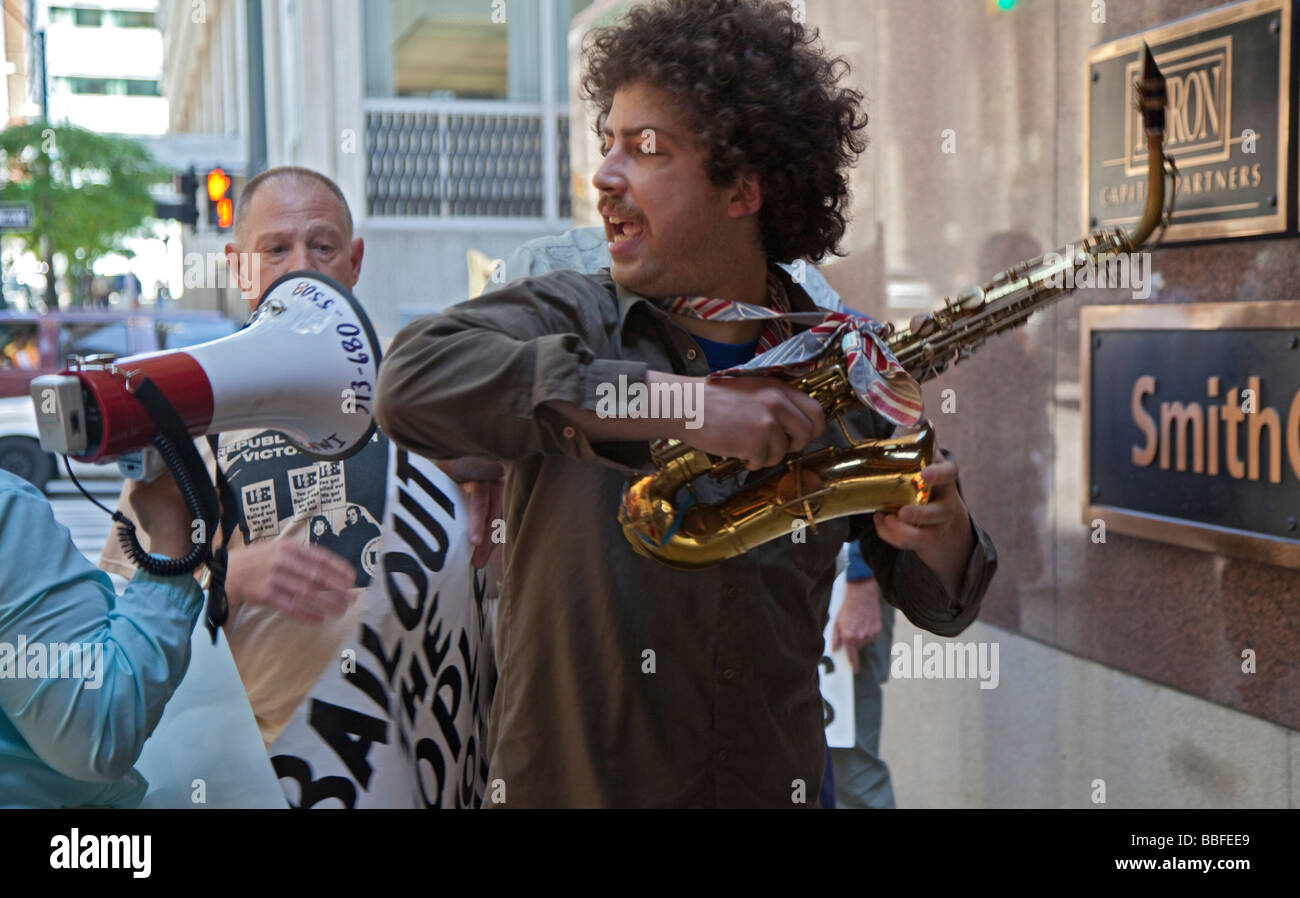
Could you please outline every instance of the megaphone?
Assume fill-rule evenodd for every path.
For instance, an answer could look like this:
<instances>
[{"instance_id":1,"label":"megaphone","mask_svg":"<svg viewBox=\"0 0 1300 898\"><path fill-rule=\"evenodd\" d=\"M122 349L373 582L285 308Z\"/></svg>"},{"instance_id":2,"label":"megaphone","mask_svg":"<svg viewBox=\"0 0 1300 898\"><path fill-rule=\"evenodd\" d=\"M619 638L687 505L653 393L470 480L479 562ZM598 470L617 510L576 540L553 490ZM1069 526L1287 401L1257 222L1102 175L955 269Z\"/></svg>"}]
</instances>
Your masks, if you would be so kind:
<instances>
[{"instance_id":1,"label":"megaphone","mask_svg":"<svg viewBox=\"0 0 1300 898\"><path fill-rule=\"evenodd\" d=\"M348 458L367 444L375 431L373 399L381 348L369 319L349 290L330 278L315 272L299 271L282 276L269 287L247 325L235 334L180 350L156 352L104 362L75 363L58 374L36 377L30 385L42 448L85 462L104 462L148 446L158 430L148 412L132 392L142 377L154 382L193 436L255 427L281 432L301 453L321 461Z\"/></svg>"}]
</instances>

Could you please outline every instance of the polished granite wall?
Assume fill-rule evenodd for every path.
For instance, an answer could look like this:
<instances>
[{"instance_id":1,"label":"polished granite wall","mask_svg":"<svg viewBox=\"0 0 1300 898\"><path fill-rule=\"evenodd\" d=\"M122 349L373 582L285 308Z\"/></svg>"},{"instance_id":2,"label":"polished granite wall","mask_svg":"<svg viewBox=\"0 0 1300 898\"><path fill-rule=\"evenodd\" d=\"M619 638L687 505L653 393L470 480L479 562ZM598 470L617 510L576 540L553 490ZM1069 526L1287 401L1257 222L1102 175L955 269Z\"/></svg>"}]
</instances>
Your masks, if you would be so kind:
<instances>
[{"instance_id":1,"label":"polished granite wall","mask_svg":"<svg viewBox=\"0 0 1300 898\"><path fill-rule=\"evenodd\" d=\"M1079 313L1083 305L1300 299L1300 239L1248 239L1158 250L1153 259L1159 284L1145 301L1118 290L1081 290L926 387L927 404L942 441L959 460L967 503L1000 548L1001 568L985 604L982 621L1096 662L1297 730L1300 724L1300 572L1108 532L1105 544L1093 543L1081 516ZM845 245L849 256L822 269L850 304L883 318L904 319L931 304L909 302L908 295L937 299L1014 263L1082 236L1083 95L1086 51L1095 45L1221 5L1203 0L1107 2L1105 23L1093 23L1093 0L1024 0L1014 13L990 17L983 3L960 0L811 0L806 9L830 46L855 65L851 83L865 94L872 143L855 176L855 222ZM1257 652L1257 673L1243 674L1241 654L1247 647ZM886 273L893 284L894 306L884 302ZM950 414L941 410L947 389L956 406Z\"/></svg>"}]
</instances>

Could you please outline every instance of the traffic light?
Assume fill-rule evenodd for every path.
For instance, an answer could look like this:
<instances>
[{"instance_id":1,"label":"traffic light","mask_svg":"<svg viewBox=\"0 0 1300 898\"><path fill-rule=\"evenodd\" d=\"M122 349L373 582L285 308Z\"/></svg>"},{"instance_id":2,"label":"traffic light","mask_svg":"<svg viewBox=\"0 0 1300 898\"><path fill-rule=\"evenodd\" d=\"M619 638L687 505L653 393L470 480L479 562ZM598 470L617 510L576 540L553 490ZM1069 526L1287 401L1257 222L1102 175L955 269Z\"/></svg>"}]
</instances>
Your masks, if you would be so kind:
<instances>
[{"instance_id":1,"label":"traffic light","mask_svg":"<svg viewBox=\"0 0 1300 898\"><path fill-rule=\"evenodd\" d=\"M231 177L220 167L216 167L207 172L206 185L209 202L208 206L209 224L220 230L228 230L233 225L233 194Z\"/></svg>"},{"instance_id":2,"label":"traffic light","mask_svg":"<svg viewBox=\"0 0 1300 898\"><path fill-rule=\"evenodd\" d=\"M996 15L1013 11L1020 5L1019 0L986 0L986 13L989 15Z\"/></svg>"},{"instance_id":3,"label":"traffic light","mask_svg":"<svg viewBox=\"0 0 1300 898\"><path fill-rule=\"evenodd\" d=\"M155 202L155 217L162 218L172 218L184 224L194 226L198 220L197 197L198 182L195 170L191 167L188 171L179 176L179 192L182 198L181 203L173 203Z\"/></svg>"}]
</instances>

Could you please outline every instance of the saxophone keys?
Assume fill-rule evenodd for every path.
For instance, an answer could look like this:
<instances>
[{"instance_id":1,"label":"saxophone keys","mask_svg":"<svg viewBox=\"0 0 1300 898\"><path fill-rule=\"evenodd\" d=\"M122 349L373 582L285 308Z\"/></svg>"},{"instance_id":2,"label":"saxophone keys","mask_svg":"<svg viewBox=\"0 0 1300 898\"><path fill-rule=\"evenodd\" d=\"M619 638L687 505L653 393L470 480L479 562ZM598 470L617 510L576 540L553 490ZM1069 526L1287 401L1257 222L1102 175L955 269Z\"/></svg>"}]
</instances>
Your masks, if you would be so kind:
<instances>
[{"instance_id":1,"label":"saxophone keys","mask_svg":"<svg viewBox=\"0 0 1300 898\"><path fill-rule=\"evenodd\" d=\"M981 307L985 301L985 290L980 286L974 285L966 288L958 294L956 302L953 306L953 310L962 313L966 313L974 311Z\"/></svg>"},{"instance_id":2,"label":"saxophone keys","mask_svg":"<svg viewBox=\"0 0 1300 898\"><path fill-rule=\"evenodd\" d=\"M937 325L932 315L927 313L913 316L909 324L909 329L912 335L919 338L928 337L937 331Z\"/></svg>"},{"instance_id":3,"label":"saxophone keys","mask_svg":"<svg viewBox=\"0 0 1300 898\"><path fill-rule=\"evenodd\" d=\"M821 502L818 497L825 492L825 481L814 472L801 467L789 470L778 478L775 488L777 505L788 510L791 505L799 506L805 518L811 520L813 515L820 509Z\"/></svg>"}]
</instances>

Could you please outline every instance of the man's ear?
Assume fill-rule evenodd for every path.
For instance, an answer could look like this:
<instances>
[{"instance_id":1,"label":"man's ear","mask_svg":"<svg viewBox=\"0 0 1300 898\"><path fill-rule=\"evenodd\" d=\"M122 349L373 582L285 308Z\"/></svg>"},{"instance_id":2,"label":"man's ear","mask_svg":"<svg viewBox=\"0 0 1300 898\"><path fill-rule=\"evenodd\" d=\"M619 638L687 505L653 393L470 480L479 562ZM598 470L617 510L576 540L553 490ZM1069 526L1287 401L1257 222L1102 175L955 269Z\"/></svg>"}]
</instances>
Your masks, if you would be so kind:
<instances>
[{"instance_id":1,"label":"man's ear","mask_svg":"<svg viewBox=\"0 0 1300 898\"><path fill-rule=\"evenodd\" d=\"M238 248L232 243L226 243L223 249L227 264L229 273L236 284L240 284L240 274L239 255Z\"/></svg>"},{"instance_id":2,"label":"man's ear","mask_svg":"<svg viewBox=\"0 0 1300 898\"><path fill-rule=\"evenodd\" d=\"M352 240L351 247L351 275L352 283L348 285L349 289L353 288L360 277L362 262L364 254L364 241L362 237L357 237Z\"/></svg>"},{"instance_id":3,"label":"man's ear","mask_svg":"<svg viewBox=\"0 0 1300 898\"><path fill-rule=\"evenodd\" d=\"M734 218L739 218L756 214L762 208L762 190L761 181L757 172L751 171L745 171L740 174L732 191L728 208L728 216Z\"/></svg>"},{"instance_id":4,"label":"man's ear","mask_svg":"<svg viewBox=\"0 0 1300 898\"><path fill-rule=\"evenodd\" d=\"M252 309L257 297L250 297L247 280L251 273L243 269L248 263L248 257L245 253L242 258L237 246L232 243L226 243L223 249L230 279L229 283L239 290L241 295Z\"/></svg>"},{"instance_id":5,"label":"man's ear","mask_svg":"<svg viewBox=\"0 0 1300 898\"><path fill-rule=\"evenodd\" d=\"M227 265L235 287L239 290L241 296L249 306L250 312L255 311L260 297L260 285L253 281L258 271L256 263L248 253L241 253L233 243L226 243L224 249Z\"/></svg>"}]
</instances>

